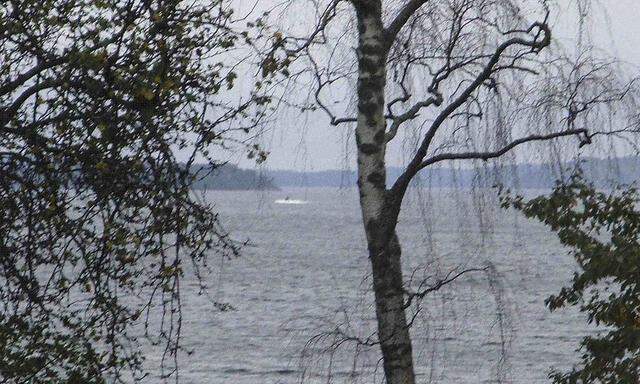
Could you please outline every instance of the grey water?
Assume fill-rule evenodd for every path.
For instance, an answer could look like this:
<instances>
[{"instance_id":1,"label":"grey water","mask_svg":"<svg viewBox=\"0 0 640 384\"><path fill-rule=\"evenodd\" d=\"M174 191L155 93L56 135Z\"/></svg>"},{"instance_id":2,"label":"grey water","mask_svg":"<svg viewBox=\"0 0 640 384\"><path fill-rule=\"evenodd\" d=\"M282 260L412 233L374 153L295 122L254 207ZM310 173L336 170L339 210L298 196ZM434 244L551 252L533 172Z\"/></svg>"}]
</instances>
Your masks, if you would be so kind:
<instances>
[{"instance_id":1,"label":"grey water","mask_svg":"<svg viewBox=\"0 0 640 384\"><path fill-rule=\"evenodd\" d=\"M183 293L183 344L194 353L180 355L180 381L184 383L283 383L378 383L384 381L378 348L353 341L375 340L375 317L369 287L371 283L356 189L312 188L280 191L209 191L203 198L215 203L224 224L235 239L250 241L238 259L210 259L214 271L208 276L209 296L197 295L197 281L188 281ZM576 347L582 337L595 331L575 309L549 313L543 300L568 282L575 267L572 259L547 227L499 207L495 190L458 190L436 189L413 191L406 200L398 227L408 285L414 289L469 267L486 269L466 274L409 309L416 370L419 383L546 383L551 368L566 369L577 361ZM162 351L151 347L145 352L149 366L157 365ZM235 309L221 312L212 301L229 303ZM307 204L276 204L286 196Z\"/></svg>"}]
</instances>

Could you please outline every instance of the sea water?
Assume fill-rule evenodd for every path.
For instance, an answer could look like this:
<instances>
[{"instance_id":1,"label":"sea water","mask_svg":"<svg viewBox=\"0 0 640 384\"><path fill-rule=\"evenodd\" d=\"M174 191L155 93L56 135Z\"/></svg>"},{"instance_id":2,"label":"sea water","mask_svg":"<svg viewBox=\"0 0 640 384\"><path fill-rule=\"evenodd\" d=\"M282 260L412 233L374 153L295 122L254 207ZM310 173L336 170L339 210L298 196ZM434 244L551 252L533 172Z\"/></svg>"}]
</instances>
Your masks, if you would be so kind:
<instances>
[{"instance_id":1,"label":"sea water","mask_svg":"<svg viewBox=\"0 0 640 384\"><path fill-rule=\"evenodd\" d=\"M243 191L208 191L203 198L215 203L226 229L239 241L250 240L238 259L211 258L212 273L207 276L209 295L197 295L197 282L188 276L183 284L183 345L194 353L180 355L180 381L184 383L376 383L384 380L379 352L375 343L375 315L370 291L371 281L356 189L311 188L269 192ZM500 210L495 190L433 190L412 191L405 202L398 227L408 288L419 289L465 269L481 268L485 270L464 274L453 283L433 293L409 309L416 375L419 383L546 383L550 368L565 369L577 361L576 347L583 336L595 332L575 310L548 311L543 300L569 281L575 264L554 235L542 224L524 219L518 212ZM145 350L148 367L157 367L163 349L149 346ZM286 195L307 204L275 204ZM226 302L235 309L221 312L213 302ZM146 381L158 381L152 374ZM533 196L538 191L525 191Z\"/></svg>"}]
</instances>

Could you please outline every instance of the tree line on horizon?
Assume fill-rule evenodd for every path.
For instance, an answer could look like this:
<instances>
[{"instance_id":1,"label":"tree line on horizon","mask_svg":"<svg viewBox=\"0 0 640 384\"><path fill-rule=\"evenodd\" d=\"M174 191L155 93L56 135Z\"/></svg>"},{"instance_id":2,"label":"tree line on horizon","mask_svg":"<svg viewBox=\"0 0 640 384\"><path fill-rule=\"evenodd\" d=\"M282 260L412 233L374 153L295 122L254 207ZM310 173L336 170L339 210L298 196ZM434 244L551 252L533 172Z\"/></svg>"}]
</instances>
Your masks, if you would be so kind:
<instances>
[{"instance_id":1,"label":"tree line on horizon","mask_svg":"<svg viewBox=\"0 0 640 384\"><path fill-rule=\"evenodd\" d=\"M424 171L413 185L417 187L448 188L489 188L499 186L526 189L552 189L559 179L569 180L574 171L579 168L589 176L589 180L600 188L611 188L621 184L630 185L640 180L640 157L625 157L608 159L586 158L581 160L558 164L549 163L541 164L522 164L492 167L458 168L445 166ZM265 190L276 190L282 188L324 187L345 188L357 187L357 170L323 170L315 171L293 170L271 170L267 167L258 169L241 168L232 164L225 164L214 169L206 176L199 179L194 185L194 189ZM402 168L391 166L387 174L387 180L392 183L402 174Z\"/></svg>"}]
</instances>

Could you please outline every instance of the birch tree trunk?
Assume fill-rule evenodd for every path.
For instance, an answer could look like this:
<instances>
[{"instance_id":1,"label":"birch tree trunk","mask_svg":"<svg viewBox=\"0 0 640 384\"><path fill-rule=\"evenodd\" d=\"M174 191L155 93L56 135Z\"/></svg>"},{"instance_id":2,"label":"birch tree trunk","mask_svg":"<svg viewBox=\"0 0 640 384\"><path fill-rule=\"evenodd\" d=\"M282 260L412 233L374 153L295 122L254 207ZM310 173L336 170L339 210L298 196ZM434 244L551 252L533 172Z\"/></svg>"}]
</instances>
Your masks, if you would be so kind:
<instances>
[{"instance_id":1,"label":"birch tree trunk","mask_svg":"<svg viewBox=\"0 0 640 384\"><path fill-rule=\"evenodd\" d=\"M378 335L383 358L383 363L386 381L390 384L415 384L415 378L413 368L412 346L405 311L403 291L403 279L401 267L401 249L395 233L392 239L384 250L371 257L376 307L376 314L378 322Z\"/></svg>"},{"instance_id":2,"label":"birch tree trunk","mask_svg":"<svg viewBox=\"0 0 640 384\"><path fill-rule=\"evenodd\" d=\"M385 130L386 126L384 114L386 73L386 52L380 0L354 2L358 19L359 39L357 52L359 69L358 84L358 111L356 131L356 139L358 150L358 184L363 222L365 226L370 260L372 266L379 339L382 353L385 376L387 384L414 384L415 380L413 369L412 348L404 306L403 281L401 266L401 249L393 225L386 218L387 204L385 150Z\"/></svg>"}]
</instances>

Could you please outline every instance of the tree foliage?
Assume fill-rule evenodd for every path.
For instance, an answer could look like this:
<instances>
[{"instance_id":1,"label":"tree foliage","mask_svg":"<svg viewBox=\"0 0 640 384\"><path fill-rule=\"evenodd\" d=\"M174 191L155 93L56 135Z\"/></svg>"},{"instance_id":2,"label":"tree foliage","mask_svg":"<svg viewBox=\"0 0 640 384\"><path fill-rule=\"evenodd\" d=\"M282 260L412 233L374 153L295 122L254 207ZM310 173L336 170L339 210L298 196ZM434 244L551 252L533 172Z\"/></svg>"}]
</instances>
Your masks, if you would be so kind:
<instances>
[{"instance_id":1,"label":"tree foliage","mask_svg":"<svg viewBox=\"0 0 640 384\"><path fill-rule=\"evenodd\" d=\"M199 278L210 252L234 255L238 248L221 227L213 207L196 199L189 188L198 175L190 171L194 161L214 163L218 150L245 143L243 134L258 126L269 98L256 92L238 98L229 96L237 77L228 52L244 41L231 27L232 12L224 1L152 0L8 0L0 4L0 294L0 378L17 383L81 382L86 383L117 382L142 376L142 359L132 327L141 323L157 343L165 345L163 360L177 357L181 329L180 280L189 266ZM161 308L156 323L153 308Z\"/></svg>"},{"instance_id":2,"label":"tree foliage","mask_svg":"<svg viewBox=\"0 0 640 384\"><path fill-rule=\"evenodd\" d=\"M545 301L551 311L566 307L576 307L587 315L588 323L603 327L599 334L584 337L580 344L580 363L568 372L553 372L551 377L556 384L587 383L629 384L640 382L640 211L638 207L640 196L635 188L620 188L610 192L599 192L578 173L566 184L559 183L548 196L541 196L527 201L521 197L502 196L503 207L513 207L523 212L526 217L540 220L556 233L561 243L569 248L578 265L570 284Z\"/></svg>"}]
</instances>

